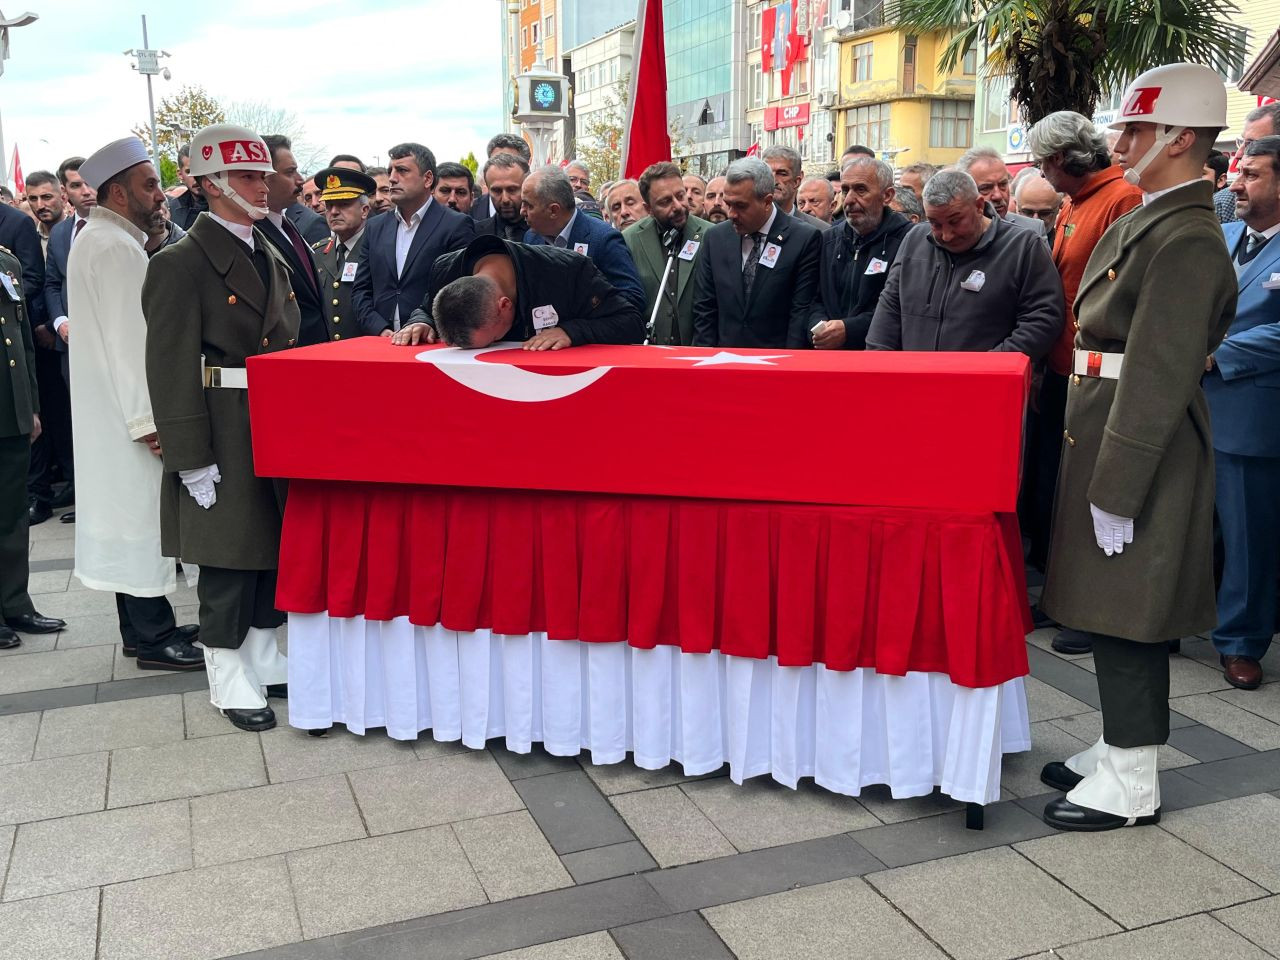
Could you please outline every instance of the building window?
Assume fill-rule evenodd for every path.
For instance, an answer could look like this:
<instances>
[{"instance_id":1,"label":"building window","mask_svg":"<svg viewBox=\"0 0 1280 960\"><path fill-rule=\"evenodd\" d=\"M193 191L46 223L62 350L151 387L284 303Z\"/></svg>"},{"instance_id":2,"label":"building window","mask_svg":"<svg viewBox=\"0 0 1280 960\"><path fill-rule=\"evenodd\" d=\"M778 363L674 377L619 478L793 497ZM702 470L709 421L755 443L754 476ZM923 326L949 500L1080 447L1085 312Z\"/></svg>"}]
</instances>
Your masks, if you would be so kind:
<instances>
[{"instance_id":1,"label":"building window","mask_svg":"<svg viewBox=\"0 0 1280 960\"><path fill-rule=\"evenodd\" d=\"M521 28L521 46L526 48L529 44L528 37L528 26Z\"/></svg>"},{"instance_id":2,"label":"building window","mask_svg":"<svg viewBox=\"0 0 1280 960\"><path fill-rule=\"evenodd\" d=\"M539 41L539 30L540 26L538 22L531 23L531 40L536 45Z\"/></svg>"},{"instance_id":3,"label":"building window","mask_svg":"<svg viewBox=\"0 0 1280 960\"><path fill-rule=\"evenodd\" d=\"M888 146L891 105L886 103L850 109L847 113L847 145L861 144L878 152Z\"/></svg>"},{"instance_id":4,"label":"building window","mask_svg":"<svg viewBox=\"0 0 1280 960\"><path fill-rule=\"evenodd\" d=\"M1004 132L1010 124L1010 98L1007 78L995 77L984 81L985 96L984 100L983 131L988 132Z\"/></svg>"},{"instance_id":5,"label":"building window","mask_svg":"<svg viewBox=\"0 0 1280 960\"><path fill-rule=\"evenodd\" d=\"M761 64L756 63L748 65L748 109L754 109L762 107L764 100L764 78Z\"/></svg>"},{"instance_id":6,"label":"building window","mask_svg":"<svg viewBox=\"0 0 1280 960\"><path fill-rule=\"evenodd\" d=\"M1233 37L1239 45L1238 51L1230 55L1216 50L1212 52L1210 65L1216 69L1226 83L1233 84L1238 83L1242 76L1246 65L1245 54L1248 32L1245 28L1234 28Z\"/></svg>"},{"instance_id":7,"label":"building window","mask_svg":"<svg viewBox=\"0 0 1280 960\"><path fill-rule=\"evenodd\" d=\"M871 80L872 70L872 57L874 46L872 42L854 44L852 48L853 65L853 79L855 83L865 82Z\"/></svg>"},{"instance_id":8,"label":"building window","mask_svg":"<svg viewBox=\"0 0 1280 960\"><path fill-rule=\"evenodd\" d=\"M976 48L971 48L964 55L962 63L962 73L967 76L972 76L977 74L977 52Z\"/></svg>"},{"instance_id":9,"label":"building window","mask_svg":"<svg viewBox=\"0 0 1280 960\"><path fill-rule=\"evenodd\" d=\"M972 129L973 101L935 100L931 104L930 129L930 147L966 149L972 145Z\"/></svg>"},{"instance_id":10,"label":"building window","mask_svg":"<svg viewBox=\"0 0 1280 960\"><path fill-rule=\"evenodd\" d=\"M752 8L749 14L750 24L748 43L748 51L753 51L761 49L762 45L762 17L763 5L761 4Z\"/></svg>"}]
</instances>

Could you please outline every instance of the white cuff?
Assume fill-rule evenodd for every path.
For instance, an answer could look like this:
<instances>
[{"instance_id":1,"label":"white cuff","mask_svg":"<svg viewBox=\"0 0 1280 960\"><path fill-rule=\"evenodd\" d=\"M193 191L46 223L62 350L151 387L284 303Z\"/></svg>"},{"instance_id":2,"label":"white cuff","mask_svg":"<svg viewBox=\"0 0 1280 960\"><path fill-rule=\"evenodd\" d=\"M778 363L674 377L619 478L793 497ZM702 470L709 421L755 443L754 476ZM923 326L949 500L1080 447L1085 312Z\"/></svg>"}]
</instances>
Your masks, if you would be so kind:
<instances>
[{"instance_id":1,"label":"white cuff","mask_svg":"<svg viewBox=\"0 0 1280 960\"><path fill-rule=\"evenodd\" d=\"M69 317L65 315L54 318L53 326L54 331L60 333L61 327L69 321Z\"/></svg>"}]
</instances>

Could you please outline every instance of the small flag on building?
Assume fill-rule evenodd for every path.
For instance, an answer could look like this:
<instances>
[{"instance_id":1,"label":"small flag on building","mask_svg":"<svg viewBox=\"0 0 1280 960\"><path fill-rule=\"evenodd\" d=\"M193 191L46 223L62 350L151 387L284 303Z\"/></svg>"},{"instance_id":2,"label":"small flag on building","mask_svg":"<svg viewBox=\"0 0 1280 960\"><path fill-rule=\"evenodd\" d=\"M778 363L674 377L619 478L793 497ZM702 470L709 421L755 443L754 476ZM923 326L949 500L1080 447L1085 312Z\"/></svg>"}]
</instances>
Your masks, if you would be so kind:
<instances>
[{"instance_id":1,"label":"small flag on building","mask_svg":"<svg viewBox=\"0 0 1280 960\"><path fill-rule=\"evenodd\" d=\"M15 142L11 167L13 172L14 189L15 197L19 197L25 194L25 181L23 173L17 144Z\"/></svg>"},{"instance_id":2,"label":"small flag on building","mask_svg":"<svg viewBox=\"0 0 1280 960\"><path fill-rule=\"evenodd\" d=\"M653 163L672 160L667 111L667 87L662 0L640 0L633 58L634 65L624 135L621 169L625 178L635 178Z\"/></svg>"}]
</instances>

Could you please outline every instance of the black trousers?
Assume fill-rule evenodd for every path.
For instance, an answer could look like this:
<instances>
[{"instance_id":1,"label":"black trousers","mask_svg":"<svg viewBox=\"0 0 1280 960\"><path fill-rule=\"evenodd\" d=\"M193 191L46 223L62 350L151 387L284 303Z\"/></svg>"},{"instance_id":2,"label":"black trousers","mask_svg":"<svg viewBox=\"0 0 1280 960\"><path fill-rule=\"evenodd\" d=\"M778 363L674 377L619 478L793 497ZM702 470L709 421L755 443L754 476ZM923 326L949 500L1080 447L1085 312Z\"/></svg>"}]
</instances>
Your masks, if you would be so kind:
<instances>
[{"instance_id":1,"label":"black trousers","mask_svg":"<svg viewBox=\"0 0 1280 960\"><path fill-rule=\"evenodd\" d=\"M52 350L36 349L36 361L42 428L42 434L31 448L31 461L28 476L28 496L33 500L46 504L53 500L52 486L55 468L60 469L63 481L72 482L74 477L69 387L61 372L62 355Z\"/></svg>"},{"instance_id":2,"label":"black trousers","mask_svg":"<svg viewBox=\"0 0 1280 960\"><path fill-rule=\"evenodd\" d=\"M1028 413L1025 465L1018 510L1021 527L1030 544L1027 561L1043 573L1047 560L1057 479L1060 465L1067 394L1067 377L1045 370L1038 400L1038 410Z\"/></svg>"},{"instance_id":3,"label":"black trousers","mask_svg":"<svg viewBox=\"0 0 1280 960\"><path fill-rule=\"evenodd\" d=\"M277 576L277 570L249 571L218 568L201 565L198 583L200 642L207 647L239 649L250 627L272 629L285 623L285 615L274 607Z\"/></svg>"},{"instance_id":4,"label":"black trousers","mask_svg":"<svg viewBox=\"0 0 1280 960\"><path fill-rule=\"evenodd\" d=\"M1133 747L1164 744L1169 737L1169 651L1166 643L1143 643L1092 633L1094 656L1103 721L1103 737L1108 746Z\"/></svg>"},{"instance_id":5,"label":"black trousers","mask_svg":"<svg viewBox=\"0 0 1280 960\"><path fill-rule=\"evenodd\" d=\"M120 630L124 646L130 649L135 649L142 658L146 659L149 654L156 653L171 641L176 628L174 612L167 597L137 597L117 592L116 601Z\"/></svg>"},{"instance_id":6,"label":"black trousers","mask_svg":"<svg viewBox=\"0 0 1280 960\"><path fill-rule=\"evenodd\" d=\"M29 576L29 554L28 521L26 489L30 454L30 441L27 435L0 437L0 617L15 617L32 614L35 610L28 592Z\"/></svg>"}]
</instances>

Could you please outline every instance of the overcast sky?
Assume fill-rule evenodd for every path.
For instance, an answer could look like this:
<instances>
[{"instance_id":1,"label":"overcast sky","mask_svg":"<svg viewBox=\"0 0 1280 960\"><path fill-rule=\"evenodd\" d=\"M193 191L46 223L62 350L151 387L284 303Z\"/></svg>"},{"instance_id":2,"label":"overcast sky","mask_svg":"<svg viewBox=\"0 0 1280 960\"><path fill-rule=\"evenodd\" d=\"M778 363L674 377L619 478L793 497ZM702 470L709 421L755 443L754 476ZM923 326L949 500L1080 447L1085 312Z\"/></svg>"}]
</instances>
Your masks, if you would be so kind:
<instances>
[{"instance_id":1,"label":"overcast sky","mask_svg":"<svg viewBox=\"0 0 1280 960\"><path fill-rule=\"evenodd\" d=\"M352 152L370 163L395 143L412 139L429 145L439 160L458 159L472 149L481 157L486 140L499 129L501 109L500 3L490 0L222 0L194 3L175 0L144 6L99 0L7 0L2 7L6 19L28 10L39 15L37 23L10 31L11 51L0 84L6 169L17 142L24 171L53 167L70 154L86 155L147 119L146 81L132 70L123 50L142 47L141 14L147 14L150 47L167 50L172 79L153 78L156 102L187 84L199 84L221 102L257 100L294 111L304 122L308 139L329 153Z\"/></svg>"}]
</instances>

